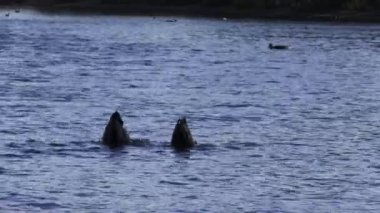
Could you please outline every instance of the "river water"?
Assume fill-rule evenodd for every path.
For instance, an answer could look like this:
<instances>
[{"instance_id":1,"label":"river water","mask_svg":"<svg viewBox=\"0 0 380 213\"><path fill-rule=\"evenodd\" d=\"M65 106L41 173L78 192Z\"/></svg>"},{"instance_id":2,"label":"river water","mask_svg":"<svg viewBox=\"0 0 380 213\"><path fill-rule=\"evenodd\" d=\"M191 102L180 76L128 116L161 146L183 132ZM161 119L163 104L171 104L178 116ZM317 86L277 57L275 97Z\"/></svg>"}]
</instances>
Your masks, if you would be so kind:
<instances>
[{"instance_id":1,"label":"river water","mask_svg":"<svg viewBox=\"0 0 380 213\"><path fill-rule=\"evenodd\" d=\"M96 212L379 212L380 205L380 25L282 22L262 21L179 18L177 22L167 22L165 17L137 17L46 15L25 11L4 16L5 11L0 12L0 183L0 211ZM120 112L135 143L121 150L110 150L99 142L109 117L116 109ZM170 148L171 134L177 119L186 115L193 135L200 145L189 152L176 152ZM268 49L269 42L290 45L290 50L278 51Z\"/></svg>"}]
</instances>

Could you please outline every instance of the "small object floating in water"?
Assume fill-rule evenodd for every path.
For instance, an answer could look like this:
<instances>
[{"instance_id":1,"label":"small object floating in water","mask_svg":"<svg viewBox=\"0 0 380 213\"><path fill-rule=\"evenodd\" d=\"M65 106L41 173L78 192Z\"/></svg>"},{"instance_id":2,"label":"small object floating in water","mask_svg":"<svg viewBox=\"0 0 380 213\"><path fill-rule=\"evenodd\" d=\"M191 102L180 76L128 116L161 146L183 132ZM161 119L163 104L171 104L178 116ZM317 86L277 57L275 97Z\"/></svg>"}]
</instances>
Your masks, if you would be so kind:
<instances>
[{"instance_id":1,"label":"small object floating in water","mask_svg":"<svg viewBox=\"0 0 380 213\"><path fill-rule=\"evenodd\" d=\"M227 21L229 19L225 17L222 18L223 21Z\"/></svg>"},{"instance_id":2,"label":"small object floating in water","mask_svg":"<svg viewBox=\"0 0 380 213\"><path fill-rule=\"evenodd\" d=\"M10 13L6 13L5 16L8 17L10 16Z\"/></svg>"},{"instance_id":3,"label":"small object floating in water","mask_svg":"<svg viewBox=\"0 0 380 213\"><path fill-rule=\"evenodd\" d=\"M193 138L189 128L185 117L179 119L178 120L174 129L172 136L171 142L171 146L175 148L176 150L181 151L187 150L193 147L196 143L196 142Z\"/></svg>"},{"instance_id":4,"label":"small object floating in water","mask_svg":"<svg viewBox=\"0 0 380 213\"><path fill-rule=\"evenodd\" d=\"M169 20L165 20L165 22L168 22L173 23L178 21L175 19L167 19Z\"/></svg>"},{"instance_id":5,"label":"small object floating in water","mask_svg":"<svg viewBox=\"0 0 380 213\"><path fill-rule=\"evenodd\" d=\"M119 113L117 111L112 114L103 134L102 141L103 144L108 146L111 148L118 148L128 144L132 141L131 140L126 130L123 126L124 123Z\"/></svg>"},{"instance_id":6,"label":"small object floating in water","mask_svg":"<svg viewBox=\"0 0 380 213\"><path fill-rule=\"evenodd\" d=\"M271 49L284 50L290 48L286 45L273 45L271 42L268 46L269 49Z\"/></svg>"},{"instance_id":7,"label":"small object floating in water","mask_svg":"<svg viewBox=\"0 0 380 213\"><path fill-rule=\"evenodd\" d=\"M20 11L20 9L16 9L15 12L15 13L19 13Z\"/></svg>"}]
</instances>

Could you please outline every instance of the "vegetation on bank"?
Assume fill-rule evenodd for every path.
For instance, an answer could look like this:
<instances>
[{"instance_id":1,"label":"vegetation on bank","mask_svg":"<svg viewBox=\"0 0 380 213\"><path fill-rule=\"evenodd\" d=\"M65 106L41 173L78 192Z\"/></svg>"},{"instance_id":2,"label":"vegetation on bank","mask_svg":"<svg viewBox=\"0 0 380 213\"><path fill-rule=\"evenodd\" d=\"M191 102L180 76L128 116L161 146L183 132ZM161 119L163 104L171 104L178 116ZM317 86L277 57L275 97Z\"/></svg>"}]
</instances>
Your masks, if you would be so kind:
<instances>
[{"instance_id":1,"label":"vegetation on bank","mask_svg":"<svg viewBox=\"0 0 380 213\"><path fill-rule=\"evenodd\" d=\"M31 6L40 9L68 9L80 11L105 12L129 13L136 9L142 13L146 12L167 13L188 13L204 15L208 13L217 15L227 13L233 14L244 17L272 17L268 15L268 11L277 11L271 16L280 18L285 17L304 17L298 14L329 14L335 17L334 13L349 12L351 16L366 13L370 13L369 20L375 16L374 20L380 21L380 0L0 0L0 6Z\"/></svg>"}]
</instances>

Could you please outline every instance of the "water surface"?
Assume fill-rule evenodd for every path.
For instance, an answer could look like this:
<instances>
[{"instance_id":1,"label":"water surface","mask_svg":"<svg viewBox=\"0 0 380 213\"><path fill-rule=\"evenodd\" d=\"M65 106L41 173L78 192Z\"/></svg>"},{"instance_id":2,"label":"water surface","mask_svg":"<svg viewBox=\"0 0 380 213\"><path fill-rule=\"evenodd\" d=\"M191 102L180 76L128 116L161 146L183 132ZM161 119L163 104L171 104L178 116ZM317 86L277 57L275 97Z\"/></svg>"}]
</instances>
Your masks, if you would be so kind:
<instances>
[{"instance_id":1,"label":"water surface","mask_svg":"<svg viewBox=\"0 0 380 213\"><path fill-rule=\"evenodd\" d=\"M0 212L21 211L156 212L378 212L380 208L380 25L351 25L304 23L180 18L174 23L165 22L166 18L139 17L44 15L26 11L6 17L0 14L0 139ZM121 112L132 138L143 140L122 150L112 151L101 145L99 141L109 117L115 109ZM200 145L189 152L178 153L169 148L170 137L176 121L181 116L187 116L193 135ZM272 51L267 48L269 42L290 45L288 51Z\"/></svg>"}]
</instances>

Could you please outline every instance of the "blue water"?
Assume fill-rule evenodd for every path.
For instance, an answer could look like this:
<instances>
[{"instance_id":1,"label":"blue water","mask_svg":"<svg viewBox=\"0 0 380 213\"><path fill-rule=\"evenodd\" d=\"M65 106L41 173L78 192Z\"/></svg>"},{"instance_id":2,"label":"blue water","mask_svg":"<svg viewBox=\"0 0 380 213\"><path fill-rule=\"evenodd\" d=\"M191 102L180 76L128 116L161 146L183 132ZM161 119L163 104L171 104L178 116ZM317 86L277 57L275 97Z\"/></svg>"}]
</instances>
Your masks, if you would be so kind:
<instances>
[{"instance_id":1,"label":"blue water","mask_svg":"<svg viewBox=\"0 0 380 213\"><path fill-rule=\"evenodd\" d=\"M177 23L164 22L166 18L136 17L47 15L26 11L6 17L0 12L0 183L0 211L101 212L343 212L380 212L380 25L351 24L307 23L179 18ZM109 117L116 109L120 112L130 134L138 142L121 150L111 151L99 142ZM192 133L200 145L189 152L178 153L170 148L171 133L179 116L187 116ZM285 51L268 50L268 42L290 45L290 49Z\"/></svg>"}]
</instances>

